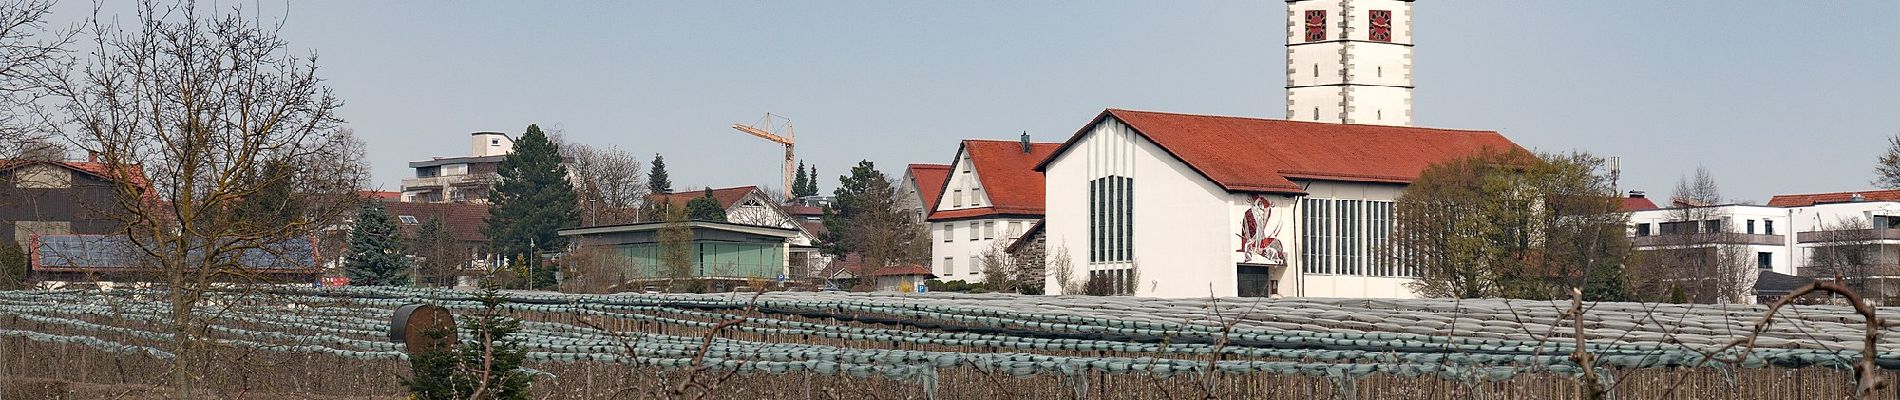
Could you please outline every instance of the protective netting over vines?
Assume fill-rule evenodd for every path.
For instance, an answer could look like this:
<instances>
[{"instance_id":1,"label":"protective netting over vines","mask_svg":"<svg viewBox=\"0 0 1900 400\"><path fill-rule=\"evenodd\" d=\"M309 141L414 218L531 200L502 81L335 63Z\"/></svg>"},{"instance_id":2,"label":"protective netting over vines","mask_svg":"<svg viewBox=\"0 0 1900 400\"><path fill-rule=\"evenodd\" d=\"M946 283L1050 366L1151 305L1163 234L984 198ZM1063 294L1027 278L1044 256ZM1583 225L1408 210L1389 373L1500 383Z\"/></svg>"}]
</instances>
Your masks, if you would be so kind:
<instances>
[{"instance_id":1,"label":"protective netting over vines","mask_svg":"<svg viewBox=\"0 0 1900 400\"><path fill-rule=\"evenodd\" d=\"M707 368L750 374L802 374L910 382L934 394L943 369L970 369L999 378L1051 377L1082 394L1091 377L1134 375L1164 379L1237 374L1286 375L1346 382L1370 376L1437 379L1472 384L1510 381L1524 373L1571 378L1583 371L1572 359L1577 329L1564 314L1570 302L1502 300L1228 299L1162 299L984 294L886 294L775 292L762 294L684 295L510 293L506 311L525 320L518 339L543 377L556 380L569 363L669 370L687 369L702 350ZM1842 306L1791 306L1783 309L1751 347L1727 345L1750 334L1766 306L1584 303L1584 349L1596 356L1601 379L1614 381L1618 370L1688 368L1727 371L1767 368L1847 369L1859 359L1866 332L1863 317ZM392 310L406 303L431 303L464 315L481 310L471 292L384 288L273 288L220 294L205 302L196 315L206 322L205 336L219 347L357 360L398 362L407 356L386 337ZM155 290L0 292L0 339L88 348L122 357L169 359L169 307ZM1878 345L1877 362L1882 369L1900 369L1900 341L1884 340ZM742 317L746 320L723 328L709 343L704 337L715 325ZM1900 317L1900 309L1880 309L1883 318Z\"/></svg>"}]
</instances>

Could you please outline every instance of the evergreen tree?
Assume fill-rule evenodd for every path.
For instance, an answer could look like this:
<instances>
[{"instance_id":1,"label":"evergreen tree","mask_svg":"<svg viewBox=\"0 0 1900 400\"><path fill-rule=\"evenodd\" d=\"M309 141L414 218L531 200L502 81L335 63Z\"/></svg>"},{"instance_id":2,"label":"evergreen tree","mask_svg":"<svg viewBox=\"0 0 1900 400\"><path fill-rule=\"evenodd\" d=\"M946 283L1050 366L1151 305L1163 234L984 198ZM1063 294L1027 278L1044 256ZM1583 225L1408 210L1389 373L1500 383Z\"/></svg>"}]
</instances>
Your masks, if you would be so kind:
<instances>
[{"instance_id":1,"label":"evergreen tree","mask_svg":"<svg viewBox=\"0 0 1900 400\"><path fill-rule=\"evenodd\" d=\"M0 244L0 290L14 290L23 288L27 273L27 259L23 251L17 243L8 241Z\"/></svg>"},{"instance_id":2,"label":"evergreen tree","mask_svg":"<svg viewBox=\"0 0 1900 400\"><path fill-rule=\"evenodd\" d=\"M820 181L821 179L815 165L812 165L808 173L809 179L808 179L806 188L803 190L810 195L818 195L820 192Z\"/></svg>"},{"instance_id":3,"label":"evergreen tree","mask_svg":"<svg viewBox=\"0 0 1900 400\"><path fill-rule=\"evenodd\" d=\"M561 228L575 226L579 221L577 194L567 178L568 173L558 148L537 125L529 125L526 131L516 143L513 152L507 155L498 168L499 181L489 195L490 213L484 233L491 239L490 247L496 253L510 258L523 257L536 261L540 252L561 248L566 240L555 232Z\"/></svg>"},{"instance_id":4,"label":"evergreen tree","mask_svg":"<svg viewBox=\"0 0 1900 400\"><path fill-rule=\"evenodd\" d=\"M791 189L794 199L814 195L816 194L815 183L816 176L811 175L808 171L807 166L801 161L798 166L797 173Z\"/></svg>"},{"instance_id":5,"label":"evergreen tree","mask_svg":"<svg viewBox=\"0 0 1900 400\"><path fill-rule=\"evenodd\" d=\"M409 283L410 273L409 261L404 253L395 225L380 201L368 201L358 214L350 233L349 252L345 260L345 272L352 285L367 286L404 286Z\"/></svg>"},{"instance_id":6,"label":"evergreen tree","mask_svg":"<svg viewBox=\"0 0 1900 400\"><path fill-rule=\"evenodd\" d=\"M471 315L461 323L461 344L454 349L422 352L411 356L413 378L403 380L414 398L428 400L472 399L489 400L530 399L531 375L521 368L526 352L516 336L521 321L501 315L500 307L508 298L494 287L490 287L475 298L484 306L482 313ZM447 335L442 332L429 332L433 335ZM485 374L488 378L487 383L481 382Z\"/></svg>"},{"instance_id":7,"label":"evergreen tree","mask_svg":"<svg viewBox=\"0 0 1900 400\"><path fill-rule=\"evenodd\" d=\"M673 191L664 160L662 155L656 153L651 165L648 175L649 194L661 194L670 193Z\"/></svg>"},{"instance_id":8,"label":"evergreen tree","mask_svg":"<svg viewBox=\"0 0 1900 400\"><path fill-rule=\"evenodd\" d=\"M726 222L726 212L720 205L710 188L706 188L702 196L692 199L686 204L685 209L687 219L695 221L705 221Z\"/></svg>"}]
</instances>

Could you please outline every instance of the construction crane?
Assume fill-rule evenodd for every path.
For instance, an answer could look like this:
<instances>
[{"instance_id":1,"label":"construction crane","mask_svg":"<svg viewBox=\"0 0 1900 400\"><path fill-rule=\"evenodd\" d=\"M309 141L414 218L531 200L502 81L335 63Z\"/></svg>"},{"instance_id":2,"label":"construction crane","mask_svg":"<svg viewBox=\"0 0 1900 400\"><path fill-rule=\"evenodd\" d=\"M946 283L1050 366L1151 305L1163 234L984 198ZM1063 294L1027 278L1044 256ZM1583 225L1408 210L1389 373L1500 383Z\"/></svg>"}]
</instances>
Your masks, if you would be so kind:
<instances>
[{"instance_id":1,"label":"construction crane","mask_svg":"<svg viewBox=\"0 0 1900 400\"><path fill-rule=\"evenodd\" d=\"M768 112L758 121L751 125L733 124L731 128L784 146L785 154L783 169L783 182L781 188L784 192L786 200L794 200L792 186L795 174L794 135L793 127L790 119L785 117L776 115Z\"/></svg>"}]
</instances>

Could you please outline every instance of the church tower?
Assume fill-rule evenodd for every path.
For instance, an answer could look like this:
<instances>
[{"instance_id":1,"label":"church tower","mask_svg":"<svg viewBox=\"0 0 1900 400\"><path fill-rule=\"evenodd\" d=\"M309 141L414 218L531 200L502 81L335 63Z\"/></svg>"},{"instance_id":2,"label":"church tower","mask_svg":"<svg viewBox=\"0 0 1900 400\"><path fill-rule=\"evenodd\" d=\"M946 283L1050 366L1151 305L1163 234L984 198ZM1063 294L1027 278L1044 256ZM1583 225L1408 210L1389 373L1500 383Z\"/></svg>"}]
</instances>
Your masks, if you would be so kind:
<instances>
[{"instance_id":1,"label":"church tower","mask_svg":"<svg viewBox=\"0 0 1900 400\"><path fill-rule=\"evenodd\" d=\"M1287 29L1287 120L1409 126L1412 122L1412 0L1288 0Z\"/></svg>"}]
</instances>

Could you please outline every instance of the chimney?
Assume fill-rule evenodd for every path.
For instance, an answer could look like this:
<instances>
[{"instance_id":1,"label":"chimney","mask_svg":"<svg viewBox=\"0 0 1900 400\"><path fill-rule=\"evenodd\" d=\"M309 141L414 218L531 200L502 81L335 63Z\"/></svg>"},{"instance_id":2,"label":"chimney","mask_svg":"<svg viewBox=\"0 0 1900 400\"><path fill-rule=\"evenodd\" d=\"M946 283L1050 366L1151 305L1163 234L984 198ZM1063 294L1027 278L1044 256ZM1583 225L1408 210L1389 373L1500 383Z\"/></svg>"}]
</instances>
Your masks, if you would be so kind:
<instances>
[{"instance_id":1,"label":"chimney","mask_svg":"<svg viewBox=\"0 0 1900 400\"><path fill-rule=\"evenodd\" d=\"M1030 135L1025 131L1023 131L1020 141L1021 143L1022 152L1027 154L1031 152Z\"/></svg>"},{"instance_id":2,"label":"chimney","mask_svg":"<svg viewBox=\"0 0 1900 400\"><path fill-rule=\"evenodd\" d=\"M1628 192L1628 198L1645 198L1647 192L1640 190L1632 190Z\"/></svg>"}]
</instances>

